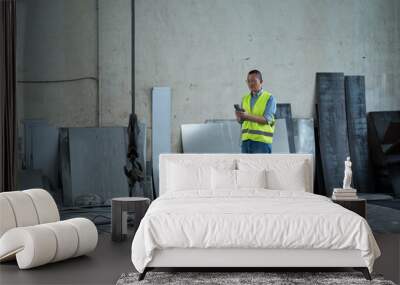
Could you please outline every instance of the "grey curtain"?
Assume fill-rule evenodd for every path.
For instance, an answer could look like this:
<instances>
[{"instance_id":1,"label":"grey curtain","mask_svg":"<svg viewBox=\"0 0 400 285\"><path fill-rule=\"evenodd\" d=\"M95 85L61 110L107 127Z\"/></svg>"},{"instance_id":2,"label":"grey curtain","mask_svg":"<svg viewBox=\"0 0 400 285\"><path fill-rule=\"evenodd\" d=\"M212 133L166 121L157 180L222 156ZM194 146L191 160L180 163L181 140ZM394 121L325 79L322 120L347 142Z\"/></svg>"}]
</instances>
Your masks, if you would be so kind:
<instances>
[{"instance_id":1,"label":"grey curtain","mask_svg":"<svg viewBox=\"0 0 400 285\"><path fill-rule=\"evenodd\" d=\"M17 133L16 114L16 68L15 64L16 36L16 0L0 0L0 192L5 191L12 191L16 190L16 137Z\"/></svg>"}]
</instances>

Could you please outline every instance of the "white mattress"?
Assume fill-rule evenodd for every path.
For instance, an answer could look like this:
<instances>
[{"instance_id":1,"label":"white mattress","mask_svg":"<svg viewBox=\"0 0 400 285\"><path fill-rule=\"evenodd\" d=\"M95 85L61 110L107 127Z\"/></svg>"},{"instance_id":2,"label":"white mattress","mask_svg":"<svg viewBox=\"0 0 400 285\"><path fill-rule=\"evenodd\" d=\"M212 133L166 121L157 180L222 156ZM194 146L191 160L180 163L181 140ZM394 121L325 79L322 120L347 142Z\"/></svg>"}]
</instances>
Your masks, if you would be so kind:
<instances>
[{"instance_id":1,"label":"white mattress","mask_svg":"<svg viewBox=\"0 0 400 285\"><path fill-rule=\"evenodd\" d=\"M354 213L339 206L326 197L304 192L257 189L243 190L210 195L201 195L196 191L172 192L166 193L153 202L141 222L132 244L132 262L138 271L142 272L152 259L156 250L175 248L196 248L200 249L215 248L282 249L308 249L359 250L366 265L371 272L374 260L381 254L366 220Z\"/></svg>"}]
</instances>

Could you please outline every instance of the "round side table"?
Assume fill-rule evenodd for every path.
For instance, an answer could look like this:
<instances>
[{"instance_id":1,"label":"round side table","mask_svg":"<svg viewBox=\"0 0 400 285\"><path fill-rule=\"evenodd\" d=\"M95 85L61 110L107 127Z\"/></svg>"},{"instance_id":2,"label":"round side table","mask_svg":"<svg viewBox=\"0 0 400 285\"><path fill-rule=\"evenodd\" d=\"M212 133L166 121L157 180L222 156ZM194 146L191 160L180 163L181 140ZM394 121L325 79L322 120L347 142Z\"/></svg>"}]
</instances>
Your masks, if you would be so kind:
<instances>
[{"instance_id":1,"label":"round side table","mask_svg":"<svg viewBox=\"0 0 400 285\"><path fill-rule=\"evenodd\" d=\"M128 213L135 213L135 230L137 230L141 220L145 214L150 204L150 199L142 197L118 197L118 198L112 198L112 241L121 241L126 239L128 232L127 221L128 217Z\"/></svg>"}]
</instances>

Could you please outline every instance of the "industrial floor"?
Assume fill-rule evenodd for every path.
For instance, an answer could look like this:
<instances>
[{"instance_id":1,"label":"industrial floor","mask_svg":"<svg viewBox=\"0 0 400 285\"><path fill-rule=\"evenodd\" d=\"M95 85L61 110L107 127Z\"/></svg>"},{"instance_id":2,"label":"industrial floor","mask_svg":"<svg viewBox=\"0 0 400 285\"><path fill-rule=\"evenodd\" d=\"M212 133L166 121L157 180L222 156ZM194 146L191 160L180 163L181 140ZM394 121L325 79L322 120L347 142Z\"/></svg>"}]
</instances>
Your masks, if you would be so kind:
<instances>
[{"instance_id":1,"label":"industrial floor","mask_svg":"<svg viewBox=\"0 0 400 285\"><path fill-rule=\"evenodd\" d=\"M28 270L19 270L15 262L11 262L0 264L0 285L23 284L115 284L122 273L135 271L130 259L130 249L132 238L120 243L112 242L107 225L99 228L99 241L96 250L87 256L84 256ZM399 228L397 222L400 222L400 211L393 209L386 208L384 215L377 213L382 213L382 209L368 205L368 220L374 232L375 237L382 252L382 256L376 261L374 271L376 273L383 274L385 278L400 284L400 237ZM381 229L375 227L385 221L391 226L386 226ZM391 233L387 232L388 228L398 229Z\"/></svg>"}]
</instances>

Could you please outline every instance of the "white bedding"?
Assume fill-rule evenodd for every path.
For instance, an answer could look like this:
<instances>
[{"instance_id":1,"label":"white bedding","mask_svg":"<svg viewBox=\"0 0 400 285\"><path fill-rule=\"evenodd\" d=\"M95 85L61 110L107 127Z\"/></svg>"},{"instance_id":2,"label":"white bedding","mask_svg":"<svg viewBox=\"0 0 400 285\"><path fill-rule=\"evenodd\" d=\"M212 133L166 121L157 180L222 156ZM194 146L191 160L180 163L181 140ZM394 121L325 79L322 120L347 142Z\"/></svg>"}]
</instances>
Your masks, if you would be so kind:
<instances>
[{"instance_id":1,"label":"white bedding","mask_svg":"<svg viewBox=\"0 0 400 285\"><path fill-rule=\"evenodd\" d=\"M176 248L278 248L325 249L359 249L367 267L372 271L374 260L381 254L367 222L360 216L334 203L326 197L305 192L256 189L243 189L239 191L221 191L209 193L194 191L174 192L166 193L153 202L142 220L134 238L132 246L132 261L136 269L141 273L152 258L155 249Z\"/></svg>"}]
</instances>

